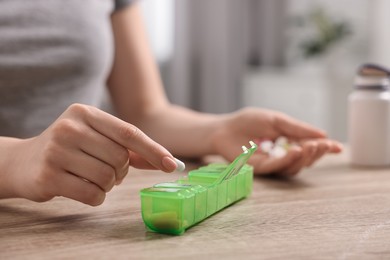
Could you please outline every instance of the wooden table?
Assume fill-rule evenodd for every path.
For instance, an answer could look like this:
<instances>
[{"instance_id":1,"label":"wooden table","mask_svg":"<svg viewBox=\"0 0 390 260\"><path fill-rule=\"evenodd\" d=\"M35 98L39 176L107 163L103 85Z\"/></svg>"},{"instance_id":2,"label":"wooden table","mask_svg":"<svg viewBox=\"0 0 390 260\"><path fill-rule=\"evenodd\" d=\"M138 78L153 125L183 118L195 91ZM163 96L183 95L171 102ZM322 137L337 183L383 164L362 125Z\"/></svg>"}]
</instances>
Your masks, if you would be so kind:
<instances>
[{"instance_id":1,"label":"wooden table","mask_svg":"<svg viewBox=\"0 0 390 260\"><path fill-rule=\"evenodd\" d=\"M254 191L250 197L235 204L214 215L190 229L183 236L172 236L147 232L141 220L139 190L159 182L178 179L181 173L167 174L160 172L132 171L122 185L115 188L108 196L104 204L98 207L91 207L61 197L42 204L16 199L4 200L0 201L0 259L191 259L354 259L358 258L371 259L390 259L390 169L353 169L347 163L347 154L335 156L330 155L323 159L314 167L305 171L295 179L289 181L267 178L255 178Z\"/></svg>"}]
</instances>

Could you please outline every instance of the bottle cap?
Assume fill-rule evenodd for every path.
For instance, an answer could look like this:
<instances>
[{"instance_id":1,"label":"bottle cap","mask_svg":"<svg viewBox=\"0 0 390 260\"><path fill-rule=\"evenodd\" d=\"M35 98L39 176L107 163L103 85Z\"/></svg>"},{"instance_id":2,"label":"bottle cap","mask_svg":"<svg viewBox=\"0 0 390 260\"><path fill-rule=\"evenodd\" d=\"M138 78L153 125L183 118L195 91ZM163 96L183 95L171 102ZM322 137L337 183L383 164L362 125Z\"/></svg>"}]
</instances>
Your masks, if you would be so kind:
<instances>
[{"instance_id":1,"label":"bottle cap","mask_svg":"<svg viewBox=\"0 0 390 260\"><path fill-rule=\"evenodd\" d=\"M358 74L364 76L370 76L385 77L389 77L390 75L390 69L387 68L383 66L376 64L369 63L365 63L360 66L358 70Z\"/></svg>"},{"instance_id":2,"label":"bottle cap","mask_svg":"<svg viewBox=\"0 0 390 260\"><path fill-rule=\"evenodd\" d=\"M390 80L390 70L383 66L375 64L367 63L360 66L358 70L357 76L355 79L355 89L378 90L388 90L390 83L389 78Z\"/></svg>"},{"instance_id":3,"label":"bottle cap","mask_svg":"<svg viewBox=\"0 0 390 260\"><path fill-rule=\"evenodd\" d=\"M358 75L355 79L355 88L358 89L370 89L375 90L380 89L385 90L389 89L390 82L388 77L376 77L362 76Z\"/></svg>"}]
</instances>

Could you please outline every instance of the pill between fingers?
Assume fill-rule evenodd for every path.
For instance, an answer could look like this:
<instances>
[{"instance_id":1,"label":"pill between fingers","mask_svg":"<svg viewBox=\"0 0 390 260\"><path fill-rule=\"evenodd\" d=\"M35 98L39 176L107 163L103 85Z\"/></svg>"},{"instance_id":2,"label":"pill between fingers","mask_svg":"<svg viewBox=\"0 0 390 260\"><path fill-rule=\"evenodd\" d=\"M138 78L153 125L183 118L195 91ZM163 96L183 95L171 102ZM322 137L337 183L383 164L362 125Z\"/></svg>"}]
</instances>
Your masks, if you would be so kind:
<instances>
[{"instance_id":1,"label":"pill between fingers","mask_svg":"<svg viewBox=\"0 0 390 260\"><path fill-rule=\"evenodd\" d=\"M178 171L182 171L181 172L185 170L185 166L184 162L183 162L176 158L174 158L175 162L176 162L177 166L176 170Z\"/></svg>"}]
</instances>

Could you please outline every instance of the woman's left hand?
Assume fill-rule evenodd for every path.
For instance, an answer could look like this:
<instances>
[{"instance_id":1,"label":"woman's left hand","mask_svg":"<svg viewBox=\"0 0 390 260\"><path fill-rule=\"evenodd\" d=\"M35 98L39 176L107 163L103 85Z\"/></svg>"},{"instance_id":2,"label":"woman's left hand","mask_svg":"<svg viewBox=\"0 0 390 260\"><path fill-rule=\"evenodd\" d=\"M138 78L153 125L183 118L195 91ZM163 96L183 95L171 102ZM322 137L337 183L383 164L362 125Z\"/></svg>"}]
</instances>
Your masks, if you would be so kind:
<instances>
[{"instance_id":1,"label":"woman's left hand","mask_svg":"<svg viewBox=\"0 0 390 260\"><path fill-rule=\"evenodd\" d=\"M328 153L339 153L342 149L342 145L338 142L327 138L324 132L305 123L278 112L262 109L250 108L246 108L228 115L223 119L223 126L218 129L213 137L213 146L217 153L223 156L227 160L232 161L237 155L241 153L240 146L247 145L249 140L258 140L265 139L274 140L281 136L284 136L298 144L291 147L283 157L272 157L265 153L257 152L249 159L248 163L254 166L254 173L260 175L274 174L287 177L291 177L296 175L304 168L312 165L323 156Z\"/></svg>"}]
</instances>

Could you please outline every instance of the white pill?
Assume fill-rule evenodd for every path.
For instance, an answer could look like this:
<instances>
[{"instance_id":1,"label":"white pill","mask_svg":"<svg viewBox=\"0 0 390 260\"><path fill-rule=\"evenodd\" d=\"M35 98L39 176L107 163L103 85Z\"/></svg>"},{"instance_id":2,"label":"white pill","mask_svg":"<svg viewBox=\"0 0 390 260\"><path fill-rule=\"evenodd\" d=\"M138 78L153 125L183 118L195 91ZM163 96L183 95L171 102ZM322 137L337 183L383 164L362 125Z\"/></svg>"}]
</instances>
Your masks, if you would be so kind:
<instances>
[{"instance_id":1,"label":"white pill","mask_svg":"<svg viewBox=\"0 0 390 260\"><path fill-rule=\"evenodd\" d=\"M270 152L271 153L269 153L271 157L278 158L284 157L287 153L287 152L283 147L279 146L275 146Z\"/></svg>"},{"instance_id":2,"label":"white pill","mask_svg":"<svg viewBox=\"0 0 390 260\"><path fill-rule=\"evenodd\" d=\"M185 166L184 162L183 162L176 158L174 158L177 165L176 171L177 169L177 171L181 171L181 172L185 170Z\"/></svg>"},{"instance_id":3,"label":"white pill","mask_svg":"<svg viewBox=\"0 0 390 260\"><path fill-rule=\"evenodd\" d=\"M288 139L286 137L282 136L278 137L275 141L275 146L286 146L288 143Z\"/></svg>"},{"instance_id":4,"label":"white pill","mask_svg":"<svg viewBox=\"0 0 390 260\"><path fill-rule=\"evenodd\" d=\"M260 147L261 151L265 153L269 153L272 150L273 146L273 142L269 140L265 140L267 141L264 141L260 143Z\"/></svg>"}]
</instances>

